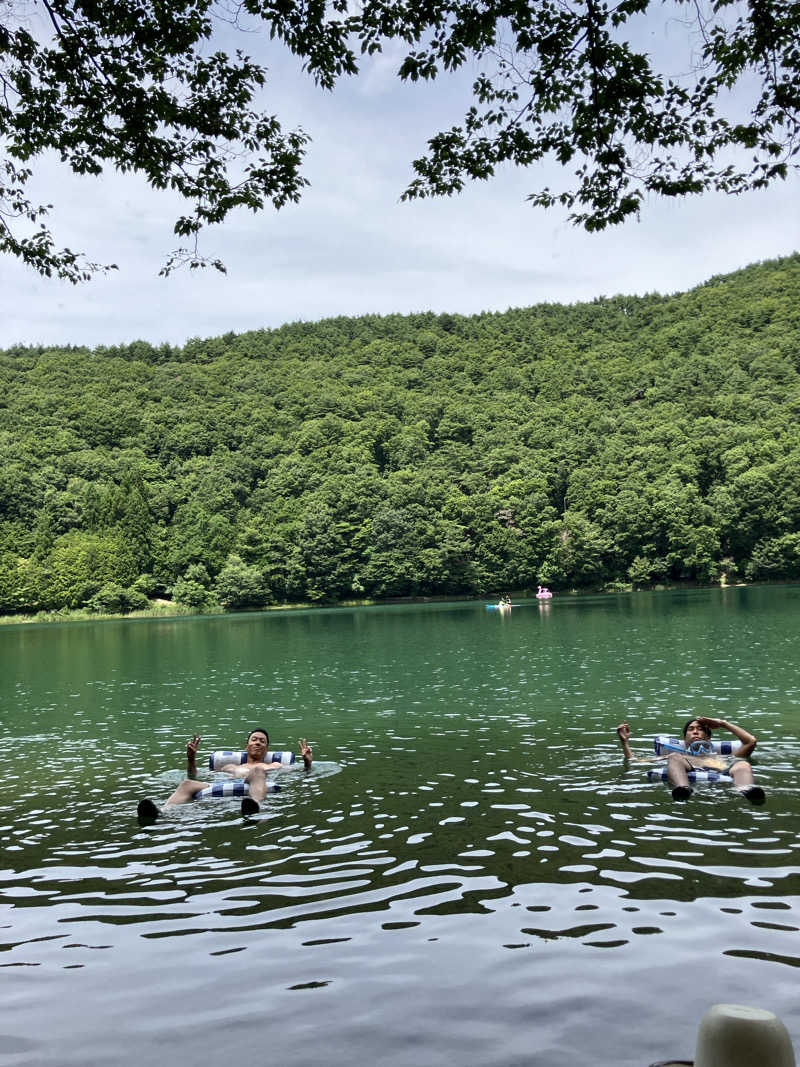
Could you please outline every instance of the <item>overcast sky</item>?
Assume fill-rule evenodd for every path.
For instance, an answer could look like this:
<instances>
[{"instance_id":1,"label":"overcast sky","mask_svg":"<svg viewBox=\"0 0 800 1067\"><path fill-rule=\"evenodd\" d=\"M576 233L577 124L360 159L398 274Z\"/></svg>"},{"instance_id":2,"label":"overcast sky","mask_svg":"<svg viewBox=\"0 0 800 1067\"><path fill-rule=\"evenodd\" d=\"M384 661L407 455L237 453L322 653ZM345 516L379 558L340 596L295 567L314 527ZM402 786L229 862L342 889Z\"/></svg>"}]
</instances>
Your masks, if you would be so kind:
<instances>
[{"instance_id":1,"label":"overcast sky","mask_svg":"<svg viewBox=\"0 0 800 1067\"><path fill-rule=\"evenodd\" d=\"M242 212L203 236L201 252L224 259L228 272L182 270L165 280L157 272L177 243L171 227L181 207L168 194L151 192L140 179L108 173L99 179L77 179L47 159L38 170L38 195L55 205L50 221L58 243L85 251L92 260L118 263L119 270L78 287L43 278L7 257L0 258L0 343L108 345L141 339L181 344L191 337L206 337L340 315L425 311L471 313L550 302L572 303L604 295L678 292L756 261L787 255L800 248L797 176L769 190L736 198L720 196L649 202L640 219L591 236L568 223L563 209L534 209L524 202L526 194L545 184L559 184L555 171L510 169L488 183L473 184L459 197L405 204L398 200L411 175L410 160L422 154L428 137L462 118L464 79L405 88L396 81L392 57L379 57L363 77L343 83L331 94L318 90L277 50L267 59L271 74L264 104L289 128L300 124L312 138L305 173L312 183L299 204L257 215ZM250 53L270 47L250 37L243 43Z\"/></svg>"}]
</instances>

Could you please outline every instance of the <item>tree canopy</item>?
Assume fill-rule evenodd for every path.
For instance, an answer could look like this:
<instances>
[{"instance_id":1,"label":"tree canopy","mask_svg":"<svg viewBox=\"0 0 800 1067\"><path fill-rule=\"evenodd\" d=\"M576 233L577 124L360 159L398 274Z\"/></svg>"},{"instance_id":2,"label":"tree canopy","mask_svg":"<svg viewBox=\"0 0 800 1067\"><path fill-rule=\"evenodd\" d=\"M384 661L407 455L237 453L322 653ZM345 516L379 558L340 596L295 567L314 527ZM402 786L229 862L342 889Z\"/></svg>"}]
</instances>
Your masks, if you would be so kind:
<instances>
[{"instance_id":1,"label":"tree canopy","mask_svg":"<svg viewBox=\"0 0 800 1067\"><path fill-rule=\"evenodd\" d=\"M132 610L156 596L197 607L256 608L270 603L482 593L534 589L539 582L562 588L603 588L682 581L800 579L800 255L718 278L684 295L607 298L568 307L549 305L467 317L432 314L350 317L191 341L180 349L138 342L114 349L17 348L0 353L0 614L87 607L96 611Z\"/></svg>"},{"instance_id":2,"label":"tree canopy","mask_svg":"<svg viewBox=\"0 0 800 1067\"><path fill-rule=\"evenodd\" d=\"M174 189L188 204L173 228L187 244L176 249L161 271L166 274L179 262L202 265L196 237L205 225L222 222L235 208L279 208L302 195L305 131L283 129L279 117L260 110L259 99L268 79L265 66L241 52L213 51L215 18L250 18L300 59L311 77L326 90L390 44L403 47L397 74L401 80L430 80L471 63L477 71L462 123L432 136L403 195L406 199L456 193L471 179L488 180L504 162L528 168L548 159L562 165L562 188L538 187L529 196L535 206L563 205L575 223L594 231L637 214L649 193L672 197L718 190L733 194L765 186L796 168L800 112L800 5L779 0L617 0L413 0L363 0L352 8L346 0L248 0L226 12L214 7L214 0L52 0L9 0L0 17L0 252L16 256L42 274L81 281L108 268L58 244L47 226L48 207L30 198L28 185L39 157L53 151L76 173L98 175L106 166L142 174L154 189ZM669 55L659 58L645 30L648 18L672 16Z\"/></svg>"}]
</instances>

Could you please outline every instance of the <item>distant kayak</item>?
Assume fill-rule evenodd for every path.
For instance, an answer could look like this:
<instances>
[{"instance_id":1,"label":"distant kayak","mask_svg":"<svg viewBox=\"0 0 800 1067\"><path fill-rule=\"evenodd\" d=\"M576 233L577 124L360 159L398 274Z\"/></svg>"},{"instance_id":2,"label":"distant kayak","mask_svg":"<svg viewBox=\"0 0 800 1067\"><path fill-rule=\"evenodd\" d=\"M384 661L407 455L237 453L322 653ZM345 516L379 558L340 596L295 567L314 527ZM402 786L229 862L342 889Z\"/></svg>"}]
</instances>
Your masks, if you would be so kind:
<instances>
[{"instance_id":1,"label":"distant kayak","mask_svg":"<svg viewBox=\"0 0 800 1067\"><path fill-rule=\"evenodd\" d=\"M510 604L501 604L493 603L491 604L485 604L486 610L493 610L504 611L509 610L513 607L517 607L520 605Z\"/></svg>"}]
</instances>

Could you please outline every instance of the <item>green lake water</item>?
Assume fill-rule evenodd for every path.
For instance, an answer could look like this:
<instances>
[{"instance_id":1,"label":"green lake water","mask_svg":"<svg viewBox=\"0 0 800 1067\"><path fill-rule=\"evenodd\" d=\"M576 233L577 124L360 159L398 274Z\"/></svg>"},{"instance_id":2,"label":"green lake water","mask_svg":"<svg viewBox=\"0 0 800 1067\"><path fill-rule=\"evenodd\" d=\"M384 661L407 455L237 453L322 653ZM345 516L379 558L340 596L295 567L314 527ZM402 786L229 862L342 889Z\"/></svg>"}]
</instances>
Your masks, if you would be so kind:
<instances>
[{"instance_id":1,"label":"green lake water","mask_svg":"<svg viewBox=\"0 0 800 1067\"><path fill-rule=\"evenodd\" d=\"M140 1063L277 1059L283 1065L379 1063L384 1067L637 1065L693 1055L697 1020L712 1002L750 1003L779 1013L800 1050L800 920L800 786L799 586L686 591L528 601L504 617L479 603L394 606L185 619L10 626L0 629L0 985L0 1067L139 1067ZM665 785L648 783L643 766L624 767L613 727L625 718L639 750L701 712L738 722L760 737L753 764L768 803L754 808L727 787L699 787L687 804L674 803ZM313 741L315 769L278 772L283 791L268 797L258 818L244 820L235 801L209 801L171 810L152 827L140 828L135 813L140 796L164 800L184 775L186 739L200 733L202 752L239 745L254 725L267 726L275 749Z\"/></svg>"}]
</instances>

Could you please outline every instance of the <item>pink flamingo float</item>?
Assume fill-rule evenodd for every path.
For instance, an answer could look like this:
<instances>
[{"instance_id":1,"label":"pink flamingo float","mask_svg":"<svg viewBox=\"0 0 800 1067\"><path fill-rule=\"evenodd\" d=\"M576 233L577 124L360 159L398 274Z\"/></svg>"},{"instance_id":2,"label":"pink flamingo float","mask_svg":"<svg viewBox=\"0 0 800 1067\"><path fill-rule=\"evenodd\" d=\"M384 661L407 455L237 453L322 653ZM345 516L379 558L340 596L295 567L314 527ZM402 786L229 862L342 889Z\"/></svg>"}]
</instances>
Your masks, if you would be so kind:
<instances>
[{"instance_id":1,"label":"pink flamingo float","mask_svg":"<svg viewBox=\"0 0 800 1067\"><path fill-rule=\"evenodd\" d=\"M551 591L546 587L539 585L537 588L536 599L550 599L553 595Z\"/></svg>"}]
</instances>

